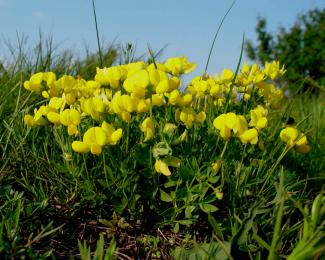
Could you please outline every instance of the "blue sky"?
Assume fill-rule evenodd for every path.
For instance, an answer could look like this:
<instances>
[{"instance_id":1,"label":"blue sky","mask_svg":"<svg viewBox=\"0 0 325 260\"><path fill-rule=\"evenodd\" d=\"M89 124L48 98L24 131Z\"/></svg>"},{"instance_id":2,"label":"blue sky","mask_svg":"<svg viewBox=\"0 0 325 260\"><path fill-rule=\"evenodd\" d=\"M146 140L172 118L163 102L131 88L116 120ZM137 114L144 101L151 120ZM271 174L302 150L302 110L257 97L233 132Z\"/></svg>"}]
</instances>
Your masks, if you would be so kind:
<instances>
[{"instance_id":1,"label":"blue sky","mask_svg":"<svg viewBox=\"0 0 325 260\"><path fill-rule=\"evenodd\" d=\"M137 54L146 53L148 43L156 50L168 44L162 59L171 56L177 56L186 55L190 61L196 62L198 66L196 75L203 71L212 39L217 26L230 5L232 1L228 0L166 0L162 1L152 0L122 0L118 1L96 0L98 23L101 36L108 43L114 40L119 43L135 43L137 47ZM17 33L27 35L30 43L34 43L37 41L39 29L46 35L52 35L56 44L60 44L61 48L72 48L81 55L86 42L92 50L96 50L96 36L90 0L0 0L0 36L2 43L0 47L0 57L8 54L3 42L4 38L13 42L17 40ZM255 39L255 27L258 16L267 17L269 31L276 32L280 25L288 27L292 25L298 14L317 7L325 8L325 0L238 0L226 20L217 39L209 67L209 72L214 73L226 67L234 69L239 55L242 36L245 31L246 39Z\"/></svg>"}]
</instances>

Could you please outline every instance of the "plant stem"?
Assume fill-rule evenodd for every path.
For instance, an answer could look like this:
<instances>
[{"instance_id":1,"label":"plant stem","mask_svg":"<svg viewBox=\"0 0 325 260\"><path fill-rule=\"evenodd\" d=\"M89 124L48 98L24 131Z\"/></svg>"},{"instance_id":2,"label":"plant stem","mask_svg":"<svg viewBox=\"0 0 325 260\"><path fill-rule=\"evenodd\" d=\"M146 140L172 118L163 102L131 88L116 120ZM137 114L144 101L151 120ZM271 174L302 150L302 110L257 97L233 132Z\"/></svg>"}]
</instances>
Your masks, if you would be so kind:
<instances>
[{"instance_id":1,"label":"plant stem","mask_svg":"<svg viewBox=\"0 0 325 260\"><path fill-rule=\"evenodd\" d=\"M103 67L103 62L102 53L100 45L99 34L97 19L96 11L95 8L95 4L94 0L92 0L93 11L95 24L96 30L97 42L98 46L98 50L100 61L100 66Z\"/></svg>"}]
</instances>

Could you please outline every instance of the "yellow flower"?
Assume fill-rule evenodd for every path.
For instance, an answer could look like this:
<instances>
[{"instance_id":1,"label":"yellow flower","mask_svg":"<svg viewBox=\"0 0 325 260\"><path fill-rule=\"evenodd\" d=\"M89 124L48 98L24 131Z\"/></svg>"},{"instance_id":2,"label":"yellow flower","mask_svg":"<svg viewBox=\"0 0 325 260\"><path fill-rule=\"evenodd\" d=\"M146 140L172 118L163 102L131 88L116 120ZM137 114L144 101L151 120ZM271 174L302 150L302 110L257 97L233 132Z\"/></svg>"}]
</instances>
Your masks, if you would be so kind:
<instances>
[{"instance_id":1,"label":"yellow flower","mask_svg":"<svg viewBox=\"0 0 325 260\"><path fill-rule=\"evenodd\" d=\"M81 141L74 141L72 144L72 148L75 152L82 153L86 153L90 151L90 149L89 145Z\"/></svg>"},{"instance_id":2,"label":"yellow flower","mask_svg":"<svg viewBox=\"0 0 325 260\"><path fill-rule=\"evenodd\" d=\"M165 104L165 100L163 95L159 94L154 94L151 96L152 106L160 106L164 104Z\"/></svg>"},{"instance_id":3,"label":"yellow flower","mask_svg":"<svg viewBox=\"0 0 325 260\"><path fill-rule=\"evenodd\" d=\"M102 69L98 68L96 70L95 81L96 81L102 85L108 85L115 89L119 87L120 86L120 82L125 79L127 74L127 70L124 67L120 66L112 66L114 67L106 68L106 67Z\"/></svg>"},{"instance_id":4,"label":"yellow flower","mask_svg":"<svg viewBox=\"0 0 325 260\"><path fill-rule=\"evenodd\" d=\"M162 94L166 93L169 89L169 83L168 79L161 81L157 84L156 89L156 93L158 94Z\"/></svg>"},{"instance_id":5,"label":"yellow flower","mask_svg":"<svg viewBox=\"0 0 325 260\"><path fill-rule=\"evenodd\" d=\"M309 145L308 146L308 141L306 135L299 133L299 131L295 128L291 126L287 126L286 128L281 130L280 135L281 140L287 144L287 146L292 147L293 145L295 149L299 152L304 153L308 153L310 150L311 149Z\"/></svg>"},{"instance_id":6,"label":"yellow flower","mask_svg":"<svg viewBox=\"0 0 325 260\"><path fill-rule=\"evenodd\" d=\"M220 131L220 136L226 140L228 140L231 135L231 131L235 134L240 135L245 131L247 130L247 123L245 117L241 115L236 115L235 113L229 112L231 113L223 114L219 115L214 121L213 123L214 127Z\"/></svg>"},{"instance_id":7,"label":"yellow flower","mask_svg":"<svg viewBox=\"0 0 325 260\"><path fill-rule=\"evenodd\" d=\"M177 105L179 101L179 100L181 97L179 91L177 89L173 90L170 94L169 93L168 100L171 105Z\"/></svg>"},{"instance_id":8,"label":"yellow flower","mask_svg":"<svg viewBox=\"0 0 325 260\"><path fill-rule=\"evenodd\" d=\"M183 96L179 96L181 97L177 99L177 101L178 105L183 107L188 106L190 105L193 99L193 98L192 94L188 93Z\"/></svg>"},{"instance_id":9,"label":"yellow flower","mask_svg":"<svg viewBox=\"0 0 325 260\"><path fill-rule=\"evenodd\" d=\"M161 173L166 176L170 176L171 174L170 170L169 170L168 166L164 161L160 160L156 160L155 165L154 164L155 170L159 173Z\"/></svg>"},{"instance_id":10,"label":"yellow flower","mask_svg":"<svg viewBox=\"0 0 325 260\"><path fill-rule=\"evenodd\" d=\"M61 124L60 118L60 114L56 112L50 112L46 115L48 120L49 121L54 124Z\"/></svg>"},{"instance_id":11,"label":"yellow flower","mask_svg":"<svg viewBox=\"0 0 325 260\"><path fill-rule=\"evenodd\" d=\"M62 76L56 83L59 87L59 88L64 89L64 92L67 93L71 92L75 87L77 85L77 81L74 77L66 75Z\"/></svg>"},{"instance_id":12,"label":"yellow flower","mask_svg":"<svg viewBox=\"0 0 325 260\"><path fill-rule=\"evenodd\" d=\"M121 128L120 128L116 130L115 129L113 126L108 123L104 121L102 124L101 128L104 130L107 138L107 143L113 145L114 145L122 138L123 132Z\"/></svg>"},{"instance_id":13,"label":"yellow flower","mask_svg":"<svg viewBox=\"0 0 325 260\"><path fill-rule=\"evenodd\" d=\"M102 98L98 97L91 97L93 98L85 99L80 99L81 109L83 112L89 115L94 119L99 119L100 115L104 112L105 108Z\"/></svg>"},{"instance_id":14,"label":"yellow flower","mask_svg":"<svg viewBox=\"0 0 325 260\"><path fill-rule=\"evenodd\" d=\"M184 56L179 58L180 57L169 58L167 59L165 65L169 73L170 73L175 76L177 76L184 73L187 74L191 72L196 68L196 64L188 62L186 57Z\"/></svg>"},{"instance_id":15,"label":"yellow flower","mask_svg":"<svg viewBox=\"0 0 325 260\"><path fill-rule=\"evenodd\" d=\"M195 120L200 123L203 123L205 121L206 117L206 113L203 111L200 112L196 115Z\"/></svg>"},{"instance_id":16,"label":"yellow flower","mask_svg":"<svg viewBox=\"0 0 325 260\"><path fill-rule=\"evenodd\" d=\"M261 106L260 105L254 109L250 111L251 119L249 126L253 126L257 128L257 129L261 129L266 127L267 125L267 120L266 116L268 112L268 111Z\"/></svg>"},{"instance_id":17,"label":"yellow flower","mask_svg":"<svg viewBox=\"0 0 325 260\"><path fill-rule=\"evenodd\" d=\"M257 144L258 140L258 131L254 128L247 130L239 136L240 139L242 143L247 144L245 143Z\"/></svg>"},{"instance_id":18,"label":"yellow flower","mask_svg":"<svg viewBox=\"0 0 325 260\"><path fill-rule=\"evenodd\" d=\"M137 106L136 110L138 113L142 113L147 112L150 110L150 103L148 104L149 103L145 100L144 99L140 99L137 104Z\"/></svg>"},{"instance_id":19,"label":"yellow flower","mask_svg":"<svg viewBox=\"0 0 325 260\"><path fill-rule=\"evenodd\" d=\"M80 123L81 121L81 117L79 112L75 109L66 109L60 113L60 121L62 125L68 126L68 133L69 135L73 135L77 133L77 127Z\"/></svg>"},{"instance_id":20,"label":"yellow flower","mask_svg":"<svg viewBox=\"0 0 325 260\"><path fill-rule=\"evenodd\" d=\"M172 156L167 156L163 159L157 159L154 166L156 171L165 175L166 176L170 176L171 174L171 170L170 172L169 166L174 167L179 167L180 165L180 159L177 158Z\"/></svg>"},{"instance_id":21,"label":"yellow flower","mask_svg":"<svg viewBox=\"0 0 325 260\"><path fill-rule=\"evenodd\" d=\"M143 98L145 95L147 86L149 85L150 81L148 72L145 70L140 70L133 73L133 74L127 77L123 84L124 89L128 92L133 94L134 95L139 98Z\"/></svg>"},{"instance_id":22,"label":"yellow flower","mask_svg":"<svg viewBox=\"0 0 325 260\"><path fill-rule=\"evenodd\" d=\"M90 149L90 152L93 154L98 155L102 152L102 148L107 142L107 137L105 131L100 127L93 127L89 129L88 129L84 135L83 139L83 143L87 145Z\"/></svg>"},{"instance_id":23,"label":"yellow flower","mask_svg":"<svg viewBox=\"0 0 325 260\"><path fill-rule=\"evenodd\" d=\"M44 78L44 73L40 72L31 76L30 80L24 82L24 87L28 90L38 92L41 90L41 85Z\"/></svg>"},{"instance_id":24,"label":"yellow flower","mask_svg":"<svg viewBox=\"0 0 325 260\"><path fill-rule=\"evenodd\" d=\"M187 129L191 128L193 123L196 119L196 115L194 110L191 108L184 108L180 111L179 116L179 120L182 121L185 125ZM201 117L203 116L202 114Z\"/></svg>"},{"instance_id":25,"label":"yellow flower","mask_svg":"<svg viewBox=\"0 0 325 260\"><path fill-rule=\"evenodd\" d=\"M293 145L295 140L297 139L299 132L296 128L289 126L282 130L281 129L280 136L281 140L291 146L292 145Z\"/></svg>"},{"instance_id":26,"label":"yellow flower","mask_svg":"<svg viewBox=\"0 0 325 260\"><path fill-rule=\"evenodd\" d=\"M150 117L147 117L142 123L140 127L141 131L144 132L145 136L144 142L145 142L153 138L154 136L154 124Z\"/></svg>"},{"instance_id":27,"label":"yellow flower","mask_svg":"<svg viewBox=\"0 0 325 260\"><path fill-rule=\"evenodd\" d=\"M170 80L169 78L169 89L168 91L170 92L174 90L179 88L181 82L179 78L174 76L174 78L173 76Z\"/></svg>"},{"instance_id":28,"label":"yellow flower","mask_svg":"<svg viewBox=\"0 0 325 260\"><path fill-rule=\"evenodd\" d=\"M280 65L279 61L274 61L271 63L266 62L265 65L264 73L268 76L273 80L283 75L285 72L284 65L280 70Z\"/></svg>"},{"instance_id":29,"label":"yellow flower","mask_svg":"<svg viewBox=\"0 0 325 260\"><path fill-rule=\"evenodd\" d=\"M221 160L218 160L213 163L212 164L212 168L215 173L217 173L220 169L222 164Z\"/></svg>"},{"instance_id":30,"label":"yellow flower","mask_svg":"<svg viewBox=\"0 0 325 260\"><path fill-rule=\"evenodd\" d=\"M54 108L52 109L58 110L65 107L63 106L65 105L63 99L58 97L52 97L49 102L49 107Z\"/></svg>"},{"instance_id":31,"label":"yellow flower","mask_svg":"<svg viewBox=\"0 0 325 260\"><path fill-rule=\"evenodd\" d=\"M233 79L235 75L234 72L233 72L229 69L224 69L221 74L220 77L217 73L215 76L215 80L216 79L218 83L222 83L225 84L230 83Z\"/></svg>"}]
</instances>

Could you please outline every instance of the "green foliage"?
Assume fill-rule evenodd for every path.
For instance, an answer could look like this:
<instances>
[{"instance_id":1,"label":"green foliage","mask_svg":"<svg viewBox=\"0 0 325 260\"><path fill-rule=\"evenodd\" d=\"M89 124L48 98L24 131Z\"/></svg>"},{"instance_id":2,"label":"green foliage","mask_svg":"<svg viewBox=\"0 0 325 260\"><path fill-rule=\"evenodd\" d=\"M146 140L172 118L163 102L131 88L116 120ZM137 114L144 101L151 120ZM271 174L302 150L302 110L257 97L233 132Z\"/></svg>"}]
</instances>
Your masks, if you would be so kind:
<instances>
[{"instance_id":1,"label":"green foliage","mask_svg":"<svg viewBox=\"0 0 325 260\"><path fill-rule=\"evenodd\" d=\"M294 25L289 30L281 26L275 36L267 31L267 22L265 18L259 18L256 28L257 38L257 44L255 47L251 40L246 43L246 53L250 59L263 63L274 59L279 60L281 64L285 64L287 71L284 78L287 88L295 92L300 88L303 83L302 89L304 92L308 90L312 92L319 93L320 90L324 91L325 79L325 51L324 47L325 37L325 9L315 9L300 15Z\"/></svg>"},{"instance_id":2,"label":"green foliage","mask_svg":"<svg viewBox=\"0 0 325 260\"><path fill-rule=\"evenodd\" d=\"M103 234L101 234L96 246L94 253L91 253L91 249L87 245L85 240L82 244L79 240L78 243L80 254L80 256L82 260L109 260L116 259L116 257L114 253L116 249L116 242L113 238L110 242L109 246L105 251L104 245L105 243Z\"/></svg>"}]
</instances>

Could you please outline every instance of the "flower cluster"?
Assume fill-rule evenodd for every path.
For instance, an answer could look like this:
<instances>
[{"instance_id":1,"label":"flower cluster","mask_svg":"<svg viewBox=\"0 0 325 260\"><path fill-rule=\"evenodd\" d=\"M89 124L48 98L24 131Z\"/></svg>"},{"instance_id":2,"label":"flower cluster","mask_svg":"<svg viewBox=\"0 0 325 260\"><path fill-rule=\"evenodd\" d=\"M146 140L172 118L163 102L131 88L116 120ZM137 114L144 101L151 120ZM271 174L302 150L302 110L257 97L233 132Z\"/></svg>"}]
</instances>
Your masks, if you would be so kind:
<instances>
[{"instance_id":1,"label":"flower cluster","mask_svg":"<svg viewBox=\"0 0 325 260\"><path fill-rule=\"evenodd\" d=\"M91 153L99 156L107 145L115 145L121 140L126 132L122 127L132 127L136 126L143 135L142 142L159 142L160 130L164 133L170 133L174 134L177 128L183 127L183 133L178 138L178 143L185 140L189 132L194 124L201 126L208 120L216 128L223 139L228 140L233 136L238 138L244 144L257 144L260 132L268 125L268 110L278 106L283 96L282 90L275 87L274 81L285 72L278 62L266 63L264 70L256 64L249 66L246 62L237 75L229 69L222 70L222 74L197 76L193 78L185 89L181 88L182 75L193 71L197 65L188 61L186 57L167 58L166 63L154 62L148 64L142 61L105 68L98 68L93 79L89 80L68 75L58 78L54 72L40 72L33 75L23 84L27 90L41 94L47 100L45 104L35 109L33 114L27 114L24 119L26 126L35 127L49 124L56 125L61 125L67 128L67 134L73 137L72 148L77 153ZM284 129L281 133L281 139L289 145L294 145L298 151L308 151L306 136L301 137L291 129ZM154 167L156 171L166 175L171 175L168 166L179 167L179 159L170 155L158 156ZM164 122L165 127L161 127L161 118L168 119L169 123ZM228 110L220 115L219 110L230 105ZM236 113L231 109L237 106ZM167 114L174 117L167 118ZM254 109L241 109L249 107Z\"/></svg>"}]
</instances>

